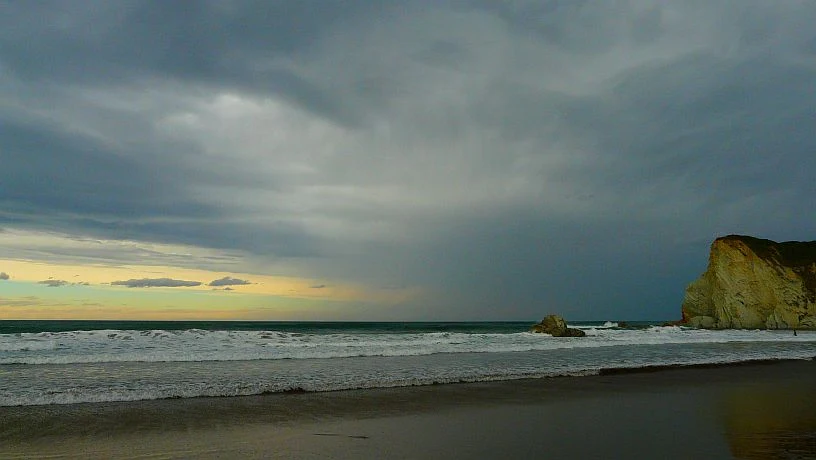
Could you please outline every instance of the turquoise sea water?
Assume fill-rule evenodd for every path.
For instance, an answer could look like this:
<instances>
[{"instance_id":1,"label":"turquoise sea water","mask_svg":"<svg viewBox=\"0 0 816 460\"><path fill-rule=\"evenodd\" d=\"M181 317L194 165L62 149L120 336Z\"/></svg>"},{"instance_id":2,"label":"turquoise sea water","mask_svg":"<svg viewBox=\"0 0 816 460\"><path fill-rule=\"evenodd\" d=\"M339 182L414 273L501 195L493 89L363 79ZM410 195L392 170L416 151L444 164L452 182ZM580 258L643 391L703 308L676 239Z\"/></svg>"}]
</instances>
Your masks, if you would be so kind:
<instances>
[{"instance_id":1,"label":"turquoise sea water","mask_svg":"<svg viewBox=\"0 0 816 460\"><path fill-rule=\"evenodd\" d=\"M232 396L290 391L318 391L564 376L581 377L611 370L651 367L730 363L757 360L808 359L816 358L816 332L801 331L795 337L791 331L705 331L645 322L629 323L624 328L613 322L570 323L586 332L583 338L558 338L529 332L530 322L386 322L233 322L39 321L0 321L0 406L115 401L208 396Z\"/></svg>"}]
</instances>

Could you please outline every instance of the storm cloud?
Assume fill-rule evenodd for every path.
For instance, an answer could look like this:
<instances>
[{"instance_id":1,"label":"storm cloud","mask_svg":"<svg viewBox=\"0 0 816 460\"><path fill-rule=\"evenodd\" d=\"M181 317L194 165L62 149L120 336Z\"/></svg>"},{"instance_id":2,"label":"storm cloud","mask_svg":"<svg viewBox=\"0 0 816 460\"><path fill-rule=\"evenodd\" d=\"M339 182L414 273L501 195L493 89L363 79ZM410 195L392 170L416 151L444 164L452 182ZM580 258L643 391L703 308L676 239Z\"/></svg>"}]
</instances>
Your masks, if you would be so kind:
<instances>
[{"instance_id":1,"label":"storm cloud","mask_svg":"<svg viewBox=\"0 0 816 460\"><path fill-rule=\"evenodd\" d=\"M0 31L0 226L15 232L58 232L74 238L135 243L76 247L71 254L51 248L3 248L26 259L137 262L141 259L239 273L273 273L375 287L406 286L426 294L394 307L365 309L366 319L536 319L553 310L575 319L666 319L678 316L684 287L704 269L712 238L738 232L779 240L813 239L816 160L813 121L816 39L816 4L765 0L658 1L494 1L306 2L13 2L2 6ZM152 244L198 248L207 258L137 249ZM163 280L127 280L117 285L148 288Z\"/></svg>"},{"instance_id":2,"label":"storm cloud","mask_svg":"<svg viewBox=\"0 0 816 460\"><path fill-rule=\"evenodd\" d=\"M169 287L194 287L202 285L202 282L194 281L180 280L168 278L145 278L141 279L134 279L111 282L111 285L118 286L125 286L129 288Z\"/></svg>"}]
</instances>

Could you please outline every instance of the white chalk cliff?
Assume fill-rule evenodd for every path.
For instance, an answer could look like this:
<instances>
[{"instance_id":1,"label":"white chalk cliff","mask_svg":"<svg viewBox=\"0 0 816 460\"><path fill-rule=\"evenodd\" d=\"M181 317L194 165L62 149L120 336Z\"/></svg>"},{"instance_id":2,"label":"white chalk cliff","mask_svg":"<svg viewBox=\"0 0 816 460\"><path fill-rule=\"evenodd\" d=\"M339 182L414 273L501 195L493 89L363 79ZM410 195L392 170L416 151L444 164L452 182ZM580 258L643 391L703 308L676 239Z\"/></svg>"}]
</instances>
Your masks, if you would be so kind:
<instances>
[{"instance_id":1,"label":"white chalk cliff","mask_svg":"<svg viewBox=\"0 0 816 460\"><path fill-rule=\"evenodd\" d=\"M737 235L730 235L715 239L711 246L708 268L702 276L687 287L682 309L682 323L701 328L789 329L816 329L816 242L789 242L777 243L769 240Z\"/></svg>"}]
</instances>

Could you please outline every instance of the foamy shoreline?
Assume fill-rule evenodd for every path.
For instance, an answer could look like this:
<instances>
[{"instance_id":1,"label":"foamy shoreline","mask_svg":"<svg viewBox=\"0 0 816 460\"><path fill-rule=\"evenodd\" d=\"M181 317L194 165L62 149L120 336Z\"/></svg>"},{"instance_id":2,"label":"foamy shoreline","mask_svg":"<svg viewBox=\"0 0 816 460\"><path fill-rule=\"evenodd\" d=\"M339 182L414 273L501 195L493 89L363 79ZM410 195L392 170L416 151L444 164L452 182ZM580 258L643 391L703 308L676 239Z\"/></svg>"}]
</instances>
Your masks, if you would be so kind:
<instances>
[{"instance_id":1,"label":"foamy shoreline","mask_svg":"<svg viewBox=\"0 0 816 460\"><path fill-rule=\"evenodd\" d=\"M591 377L510 381L452 385L224 398L199 398L134 402L0 408L0 458L41 458L56 454L72 458L117 458L156 455L173 458L483 458L536 456L546 447L549 458L628 458L650 452L662 458L734 458L734 452L753 449L766 458L776 449L816 454L816 419L811 408L816 407L816 363L812 361L790 361L697 368L684 368Z\"/></svg>"},{"instance_id":2,"label":"foamy shoreline","mask_svg":"<svg viewBox=\"0 0 816 460\"><path fill-rule=\"evenodd\" d=\"M66 404L253 395L294 391L316 392L569 376L581 376L667 366L710 365L759 360L810 359L816 356L816 332L789 333L784 331L711 331L649 325L637 328L617 328L613 323L584 326L588 337L558 338L518 330L519 324L496 323L470 324L396 324L360 326L334 323L334 330L316 333L312 324L288 325L289 329L299 327L301 332L265 330L229 330L178 329L174 330L101 330L0 334L0 406ZM458 332L437 330L448 327L456 328Z\"/></svg>"}]
</instances>

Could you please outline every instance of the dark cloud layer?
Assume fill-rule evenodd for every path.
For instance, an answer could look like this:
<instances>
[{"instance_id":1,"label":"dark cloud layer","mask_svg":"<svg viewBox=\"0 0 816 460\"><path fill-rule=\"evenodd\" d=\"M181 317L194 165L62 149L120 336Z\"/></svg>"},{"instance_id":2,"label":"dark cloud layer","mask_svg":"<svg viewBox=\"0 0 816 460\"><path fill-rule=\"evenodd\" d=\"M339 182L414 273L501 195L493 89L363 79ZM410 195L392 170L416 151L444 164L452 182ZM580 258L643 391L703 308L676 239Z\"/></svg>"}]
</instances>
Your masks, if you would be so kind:
<instances>
[{"instance_id":1,"label":"dark cloud layer","mask_svg":"<svg viewBox=\"0 0 816 460\"><path fill-rule=\"evenodd\" d=\"M70 283L64 280L49 279L47 280L39 281L38 284L42 284L47 286L50 287L62 287L70 284Z\"/></svg>"},{"instance_id":2,"label":"dark cloud layer","mask_svg":"<svg viewBox=\"0 0 816 460\"><path fill-rule=\"evenodd\" d=\"M197 281L191 281L166 278L155 278L153 279L147 278L141 279L133 279L117 281L112 282L111 285L120 286L125 286L129 288L163 287L194 287L202 285L202 283Z\"/></svg>"},{"instance_id":3,"label":"dark cloud layer","mask_svg":"<svg viewBox=\"0 0 816 460\"><path fill-rule=\"evenodd\" d=\"M224 286L247 285L252 284L251 281L234 278L228 276L223 278L217 279L210 282L206 285L215 287Z\"/></svg>"},{"instance_id":4,"label":"dark cloud layer","mask_svg":"<svg viewBox=\"0 0 816 460\"><path fill-rule=\"evenodd\" d=\"M75 286L88 286L91 284L87 282L69 282L64 280L50 279L37 282L48 287L54 287Z\"/></svg>"},{"instance_id":5,"label":"dark cloud layer","mask_svg":"<svg viewBox=\"0 0 816 460\"><path fill-rule=\"evenodd\" d=\"M423 289L427 296L394 308L365 311L378 318L439 319L537 318L553 309L578 318L659 319L677 316L684 286L704 269L709 242L718 235L744 233L780 240L815 238L816 134L813 129L816 73L816 4L738 0L674 2L585 0L581 1L317 2L297 2L12 2L0 6L0 226L16 230L57 231L80 237L191 245L230 252L222 271L274 273L383 287L396 285ZM103 248L76 257L110 259Z\"/></svg>"}]
</instances>

